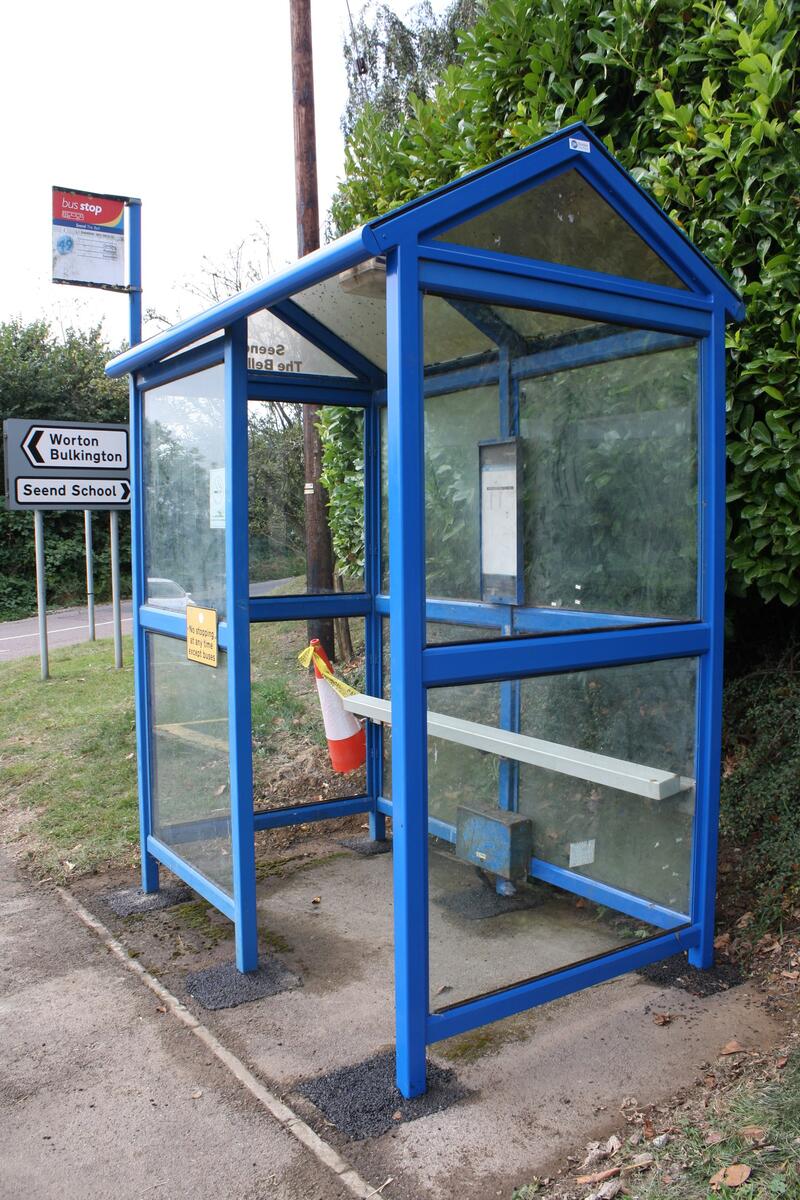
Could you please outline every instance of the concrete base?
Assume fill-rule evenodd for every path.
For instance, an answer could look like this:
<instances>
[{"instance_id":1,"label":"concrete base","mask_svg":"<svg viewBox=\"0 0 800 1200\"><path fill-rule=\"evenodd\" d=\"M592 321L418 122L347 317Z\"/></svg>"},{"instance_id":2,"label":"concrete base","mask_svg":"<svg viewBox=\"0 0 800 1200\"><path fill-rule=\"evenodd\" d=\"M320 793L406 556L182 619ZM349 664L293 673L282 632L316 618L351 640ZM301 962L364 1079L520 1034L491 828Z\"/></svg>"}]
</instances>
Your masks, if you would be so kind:
<instances>
[{"instance_id":1,"label":"concrete base","mask_svg":"<svg viewBox=\"0 0 800 1200\"><path fill-rule=\"evenodd\" d=\"M780 1035L779 1027L747 984L706 998L629 975L520 1015L429 1047L429 1061L452 1072L464 1098L408 1121L402 1115L379 1129L347 1124L309 1090L309 1081L340 1071L363 1071L366 1060L393 1055L394 1019L391 855L364 856L345 850L318 830L315 852L328 857L304 858L299 869L267 874L258 887L259 925L264 945L272 945L287 970L304 981L301 989L269 995L240 1006L202 1014L203 1021L281 1096L377 1186L393 1176L382 1196L392 1200L485 1200L551 1171L567 1155L620 1127L622 1098L636 1097L640 1107L662 1102L704 1076L724 1045L734 1038L746 1049L770 1046ZM639 936L637 923L601 915L573 898L539 885L521 891L525 904L509 906L469 867L434 846L430 857L431 1008L602 952ZM192 962L171 959L177 936L168 914L155 913L141 921L118 923L114 931L176 992L185 992L186 969L199 970L232 955L231 939L191 952ZM371 1086L353 1090L348 1106L356 1112L368 1109ZM655 1024L653 1013L670 1012L669 1024Z\"/></svg>"}]
</instances>

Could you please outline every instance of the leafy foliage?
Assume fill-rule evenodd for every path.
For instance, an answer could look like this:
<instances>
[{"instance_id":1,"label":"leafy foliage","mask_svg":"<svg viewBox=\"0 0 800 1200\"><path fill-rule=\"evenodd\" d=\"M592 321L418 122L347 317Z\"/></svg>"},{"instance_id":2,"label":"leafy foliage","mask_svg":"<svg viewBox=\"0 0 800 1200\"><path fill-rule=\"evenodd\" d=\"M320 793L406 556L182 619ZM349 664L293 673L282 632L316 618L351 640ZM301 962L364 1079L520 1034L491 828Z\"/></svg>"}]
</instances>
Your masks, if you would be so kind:
<instances>
[{"instance_id":1,"label":"leafy foliage","mask_svg":"<svg viewBox=\"0 0 800 1200\"><path fill-rule=\"evenodd\" d=\"M734 7L722 2L678 4L670 0L613 0L601 7L588 0L494 0L458 42L459 61L447 66L430 99L408 97L413 113L390 125L377 103L367 103L352 126L346 149L345 178L332 204L331 224L339 233L579 119L587 123L742 292L748 305L747 322L729 333L728 445L730 582L739 593L754 585L763 599L794 605L800 598L800 344L800 112L798 105L799 7L795 0L743 0Z\"/></svg>"},{"instance_id":2,"label":"leafy foliage","mask_svg":"<svg viewBox=\"0 0 800 1200\"><path fill-rule=\"evenodd\" d=\"M112 381L104 376L104 366L115 352L107 343L99 327L84 333L68 328L59 339L43 319L26 324L14 319L0 325L0 417L120 422L128 420L128 389L125 381ZM32 514L9 511L0 506L0 615L9 618L25 616L36 607ZM48 513L45 518L45 542L49 602L59 605L79 600L86 594L82 513ZM97 514L94 525L95 589L98 599L110 594L110 558L106 514ZM125 578L130 572L128 517L122 513L120 521L121 570Z\"/></svg>"},{"instance_id":3,"label":"leafy foliage","mask_svg":"<svg viewBox=\"0 0 800 1200\"><path fill-rule=\"evenodd\" d=\"M327 492L333 547L337 570L344 578L361 579L364 574L364 484L363 417L357 410L344 408L322 408L318 423L322 445L322 469L320 480Z\"/></svg>"},{"instance_id":4,"label":"leafy foliage","mask_svg":"<svg viewBox=\"0 0 800 1200\"><path fill-rule=\"evenodd\" d=\"M759 931L779 925L784 915L800 902L800 755L800 679L796 647L776 665L743 676L727 686L725 697L725 766L722 783L720 828L728 858L736 865L729 882L737 897L745 897L755 916L754 928Z\"/></svg>"}]
</instances>

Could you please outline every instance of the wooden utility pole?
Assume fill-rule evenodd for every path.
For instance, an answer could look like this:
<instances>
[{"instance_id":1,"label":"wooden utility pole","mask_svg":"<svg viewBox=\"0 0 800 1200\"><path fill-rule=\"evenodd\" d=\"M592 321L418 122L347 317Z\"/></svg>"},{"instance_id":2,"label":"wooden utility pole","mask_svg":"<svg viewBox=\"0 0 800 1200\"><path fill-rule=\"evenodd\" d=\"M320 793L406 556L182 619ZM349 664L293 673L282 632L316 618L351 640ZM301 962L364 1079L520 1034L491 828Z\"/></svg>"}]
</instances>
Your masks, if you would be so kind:
<instances>
[{"instance_id":1,"label":"wooden utility pole","mask_svg":"<svg viewBox=\"0 0 800 1200\"><path fill-rule=\"evenodd\" d=\"M290 0L297 234L298 253L301 257L319 248L319 221L310 0ZM309 592L332 592L334 585L333 553L327 517L327 495L320 482L322 447L317 425L320 406L305 404L303 408L307 588ZM313 619L308 622L309 638L319 638L331 659L335 659L334 624L332 619Z\"/></svg>"}]
</instances>

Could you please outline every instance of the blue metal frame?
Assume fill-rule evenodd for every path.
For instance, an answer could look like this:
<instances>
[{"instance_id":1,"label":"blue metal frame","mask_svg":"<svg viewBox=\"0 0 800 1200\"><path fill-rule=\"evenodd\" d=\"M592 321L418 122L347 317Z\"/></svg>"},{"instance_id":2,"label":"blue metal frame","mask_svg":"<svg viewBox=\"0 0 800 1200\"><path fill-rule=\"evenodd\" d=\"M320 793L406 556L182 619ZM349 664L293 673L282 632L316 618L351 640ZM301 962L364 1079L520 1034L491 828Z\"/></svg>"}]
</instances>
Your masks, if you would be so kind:
<instances>
[{"instance_id":1,"label":"blue metal frame","mask_svg":"<svg viewBox=\"0 0 800 1200\"><path fill-rule=\"evenodd\" d=\"M685 948L697 967L712 962L720 745L724 567L724 321L745 312L739 297L584 126L577 125L380 218L261 284L140 345L132 331L131 348L106 368L114 376L136 371L131 387L134 649L143 887L158 887L158 861L164 862L236 922L237 964L246 971L257 964L253 831L358 812L369 812L372 837L385 837L385 816L393 817L397 1083L407 1097L425 1090L425 1045L596 983ZM499 680L501 726L519 729L521 678L664 659L698 659L696 790L690 909L688 917L534 857L530 875L668 930L652 939L434 1013L428 1011L428 834L452 840L454 829L427 814L427 691L442 686ZM677 337L699 341L699 605L697 621L687 621L426 598L424 533L424 399L480 384L498 385L500 437L518 436L520 380L673 346ZM153 835L150 826L150 729L147 632L185 639L185 619L145 606L141 391L220 361L224 350L226 387L226 472L227 620L219 626L220 646L228 652L234 897L228 897ZM346 614L365 619L368 691L382 694L382 619L391 617L393 799L382 795L382 726L369 727L366 795L253 814L250 731L249 623ZM247 398L363 407L365 460L365 588L358 595L249 597L247 562ZM576 170L687 286L669 287L437 241L438 234L566 170ZM387 254L387 373L297 303L298 293L380 253ZM246 317L267 306L350 372L352 378L247 372ZM499 349L459 363L423 370L422 298L428 291L443 296L487 333ZM530 308L608 323L608 334L567 347L554 342L528 354L501 316L476 309L479 303ZM380 421L387 405L390 595L381 594ZM426 621L456 623L487 631L482 641L426 645ZM516 764L502 763L497 802L513 810L519 798ZM138 212L130 211L132 247L138 246ZM212 334L222 334L209 344L192 344Z\"/></svg>"}]
</instances>

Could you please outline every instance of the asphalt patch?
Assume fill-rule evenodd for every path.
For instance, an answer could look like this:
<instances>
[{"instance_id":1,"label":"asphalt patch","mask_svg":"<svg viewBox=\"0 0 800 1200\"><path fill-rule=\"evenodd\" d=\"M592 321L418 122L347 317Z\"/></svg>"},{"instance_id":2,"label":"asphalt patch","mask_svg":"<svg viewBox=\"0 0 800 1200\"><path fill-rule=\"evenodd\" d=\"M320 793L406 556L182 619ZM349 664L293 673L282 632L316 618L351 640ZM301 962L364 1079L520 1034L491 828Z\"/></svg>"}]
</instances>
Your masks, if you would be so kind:
<instances>
[{"instance_id":1,"label":"asphalt patch","mask_svg":"<svg viewBox=\"0 0 800 1200\"><path fill-rule=\"evenodd\" d=\"M745 976L738 966L722 959L707 970L696 969L689 964L685 953L680 953L667 959L649 965L638 970L640 977L657 986L678 988L698 997L707 997L730 989L744 982Z\"/></svg>"},{"instance_id":2,"label":"asphalt patch","mask_svg":"<svg viewBox=\"0 0 800 1200\"><path fill-rule=\"evenodd\" d=\"M234 963L226 963L197 972L187 977L185 987L187 993L207 1010L216 1010L234 1007L301 987L303 981L276 959L268 958L255 972L240 973Z\"/></svg>"},{"instance_id":3,"label":"asphalt patch","mask_svg":"<svg viewBox=\"0 0 800 1200\"><path fill-rule=\"evenodd\" d=\"M448 891L433 898L434 902L449 913L466 920L482 920L503 915L508 913L536 908L544 902L545 893L534 885L519 885L516 894L509 896L498 894L492 881L479 878L466 887Z\"/></svg>"},{"instance_id":4,"label":"asphalt patch","mask_svg":"<svg viewBox=\"0 0 800 1200\"><path fill-rule=\"evenodd\" d=\"M160 888L158 892L146 893L140 888L124 888L106 894L100 897L117 917L126 917L169 908L193 900L195 895L187 886L180 884Z\"/></svg>"},{"instance_id":5,"label":"asphalt patch","mask_svg":"<svg viewBox=\"0 0 800 1200\"><path fill-rule=\"evenodd\" d=\"M427 1070L428 1089L424 1095L409 1100L403 1097L395 1083L395 1054L391 1051L378 1054L360 1063L349 1065L300 1083L295 1090L312 1102L337 1129L352 1140L378 1137L400 1124L439 1112L467 1096L468 1092L458 1081L455 1072L429 1062Z\"/></svg>"},{"instance_id":6,"label":"asphalt patch","mask_svg":"<svg viewBox=\"0 0 800 1200\"><path fill-rule=\"evenodd\" d=\"M379 840L375 840L368 838L347 838L338 840L338 844L362 856L371 856L388 853L391 851L392 846L391 839Z\"/></svg>"}]
</instances>

